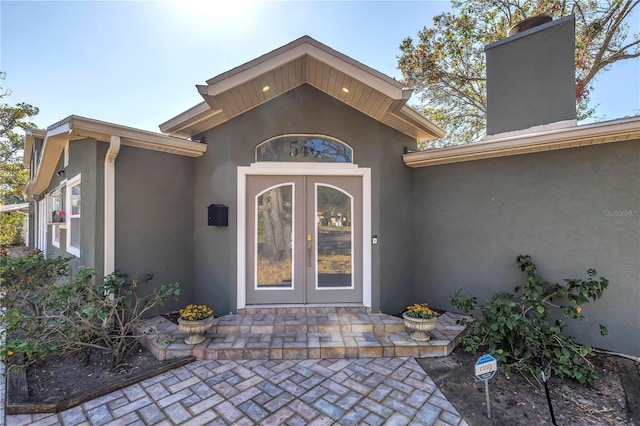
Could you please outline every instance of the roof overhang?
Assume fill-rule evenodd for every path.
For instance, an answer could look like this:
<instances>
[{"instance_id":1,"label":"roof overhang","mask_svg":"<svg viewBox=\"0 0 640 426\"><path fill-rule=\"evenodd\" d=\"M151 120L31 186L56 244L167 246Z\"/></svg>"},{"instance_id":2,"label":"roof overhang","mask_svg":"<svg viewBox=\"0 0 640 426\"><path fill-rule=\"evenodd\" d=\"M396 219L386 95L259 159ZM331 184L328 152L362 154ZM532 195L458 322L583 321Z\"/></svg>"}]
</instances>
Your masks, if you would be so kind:
<instances>
[{"instance_id":1,"label":"roof overhang","mask_svg":"<svg viewBox=\"0 0 640 426\"><path fill-rule=\"evenodd\" d=\"M34 143L35 145L35 139L44 139L46 134L46 130L42 129L27 129L25 137L25 146L23 152L23 164L28 167L30 164Z\"/></svg>"},{"instance_id":2,"label":"roof overhang","mask_svg":"<svg viewBox=\"0 0 640 426\"><path fill-rule=\"evenodd\" d=\"M91 138L99 141L110 142L112 136L119 136L123 145L163 152L178 155L193 157L202 156L207 149L207 145L157 133L87 118L78 116L71 116L49 127L44 131L31 131L31 140L28 132L25 150L25 162L27 154L30 156L31 149L26 149L29 144L33 145L33 138L41 136L44 140L41 157L36 172L35 177L29 181L25 190L26 194L40 194L48 187L60 157L67 142L80 139Z\"/></svg>"},{"instance_id":3,"label":"roof overhang","mask_svg":"<svg viewBox=\"0 0 640 426\"><path fill-rule=\"evenodd\" d=\"M499 157L534 153L561 149L565 149L598 144L636 140L640 141L640 115L630 118L585 125L557 128L541 126L541 131L532 129L528 132L505 135L497 135L488 141L468 144L453 147L430 150L406 154L403 157L405 164L415 168Z\"/></svg>"},{"instance_id":4,"label":"roof overhang","mask_svg":"<svg viewBox=\"0 0 640 426\"><path fill-rule=\"evenodd\" d=\"M21 203L17 204L0 205L0 212L5 213L12 213L16 212L23 213L28 213L29 211L29 203Z\"/></svg>"},{"instance_id":5,"label":"roof overhang","mask_svg":"<svg viewBox=\"0 0 640 426\"><path fill-rule=\"evenodd\" d=\"M161 132L177 136L190 137L223 123L243 113L304 84L308 84L373 118L417 140L428 140L441 137L445 134L441 129L406 105L412 91L407 89L399 82L336 51L309 37L304 36L267 54L208 80L205 85L196 86L204 101L160 125Z\"/></svg>"}]
</instances>

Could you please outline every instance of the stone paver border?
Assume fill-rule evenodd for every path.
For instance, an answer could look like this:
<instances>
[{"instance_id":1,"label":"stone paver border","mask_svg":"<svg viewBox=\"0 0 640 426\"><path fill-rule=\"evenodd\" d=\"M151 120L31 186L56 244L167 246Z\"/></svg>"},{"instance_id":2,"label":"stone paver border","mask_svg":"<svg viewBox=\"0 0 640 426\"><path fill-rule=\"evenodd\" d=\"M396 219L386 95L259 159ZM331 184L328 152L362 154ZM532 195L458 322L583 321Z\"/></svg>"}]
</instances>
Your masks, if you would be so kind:
<instances>
[{"instance_id":1,"label":"stone paver border","mask_svg":"<svg viewBox=\"0 0 640 426\"><path fill-rule=\"evenodd\" d=\"M294 425L367 425L408 425L467 426L466 422L412 357L387 358L280 360L222 360L198 361L154 377L56 414L33 414L6 416L6 424L11 426L34 425L39 426L62 425L66 426L85 425L226 425L279 424Z\"/></svg>"}]
</instances>

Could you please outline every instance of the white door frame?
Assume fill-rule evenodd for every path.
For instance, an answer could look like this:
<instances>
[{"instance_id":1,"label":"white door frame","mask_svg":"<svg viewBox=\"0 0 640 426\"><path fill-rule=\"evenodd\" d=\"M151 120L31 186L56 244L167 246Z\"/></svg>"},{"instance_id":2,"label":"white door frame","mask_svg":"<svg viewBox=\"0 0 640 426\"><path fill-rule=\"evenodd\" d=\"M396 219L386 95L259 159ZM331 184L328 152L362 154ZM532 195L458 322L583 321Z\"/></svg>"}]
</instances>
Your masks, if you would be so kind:
<instances>
[{"instance_id":1,"label":"white door frame","mask_svg":"<svg viewBox=\"0 0 640 426\"><path fill-rule=\"evenodd\" d=\"M42 200L38 201L37 206L37 231L35 237L35 244L36 248L42 250L46 257L47 254L47 219L48 217L47 212L48 198L45 196Z\"/></svg>"},{"instance_id":2,"label":"white door frame","mask_svg":"<svg viewBox=\"0 0 640 426\"><path fill-rule=\"evenodd\" d=\"M295 163L264 162L260 163L253 163L249 166L238 167L237 172L237 310L246 307L246 233L247 229L246 216L246 183L248 175L304 175L327 176L362 176L362 200L363 206L362 231L362 247L363 267L362 276L363 298L362 302L365 307L371 307L372 292L371 283L371 272L372 268L370 239L371 233L371 168L361 168L354 164L318 163Z\"/></svg>"}]
</instances>

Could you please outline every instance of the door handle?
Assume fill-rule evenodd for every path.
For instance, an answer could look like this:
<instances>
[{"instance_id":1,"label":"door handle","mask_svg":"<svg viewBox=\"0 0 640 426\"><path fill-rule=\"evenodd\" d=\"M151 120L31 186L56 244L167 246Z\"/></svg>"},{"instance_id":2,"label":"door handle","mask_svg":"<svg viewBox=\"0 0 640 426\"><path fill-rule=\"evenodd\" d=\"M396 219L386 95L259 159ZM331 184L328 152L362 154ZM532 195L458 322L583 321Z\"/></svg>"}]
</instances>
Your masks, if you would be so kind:
<instances>
[{"instance_id":1,"label":"door handle","mask_svg":"<svg viewBox=\"0 0 640 426\"><path fill-rule=\"evenodd\" d=\"M311 234L307 234L307 240L306 244L307 254L307 266L310 267L312 266L312 258L313 242L312 244L313 239Z\"/></svg>"}]
</instances>

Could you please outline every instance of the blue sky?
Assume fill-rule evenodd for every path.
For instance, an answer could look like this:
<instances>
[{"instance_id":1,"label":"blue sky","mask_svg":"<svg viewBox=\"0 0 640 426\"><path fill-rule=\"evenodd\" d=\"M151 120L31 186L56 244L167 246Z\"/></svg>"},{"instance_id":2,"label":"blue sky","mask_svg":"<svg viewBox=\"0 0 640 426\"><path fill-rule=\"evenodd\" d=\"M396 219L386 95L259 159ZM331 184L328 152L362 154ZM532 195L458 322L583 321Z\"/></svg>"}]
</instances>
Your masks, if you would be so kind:
<instances>
[{"instance_id":1,"label":"blue sky","mask_svg":"<svg viewBox=\"0 0 640 426\"><path fill-rule=\"evenodd\" d=\"M431 24L433 16L449 8L449 1L344 1L252 2L247 0L215 1L178 0L174 2L132 1L113 2L109 1L0 1L0 68L8 74L2 88L13 90L12 95L4 99L8 103L27 102L39 107L41 112L34 120L42 129L73 114L158 132L158 125L200 102L195 85L289 42L303 35L307 35L369 66L398 79L397 58L401 41L408 36L416 38L419 30ZM599 76L592 99L599 104L597 116L609 119L640 114L640 60L617 63L607 72ZM640 31L640 14L637 10L630 23L636 32ZM409 103L418 103L415 95Z\"/></svg>"}]
</instances>

